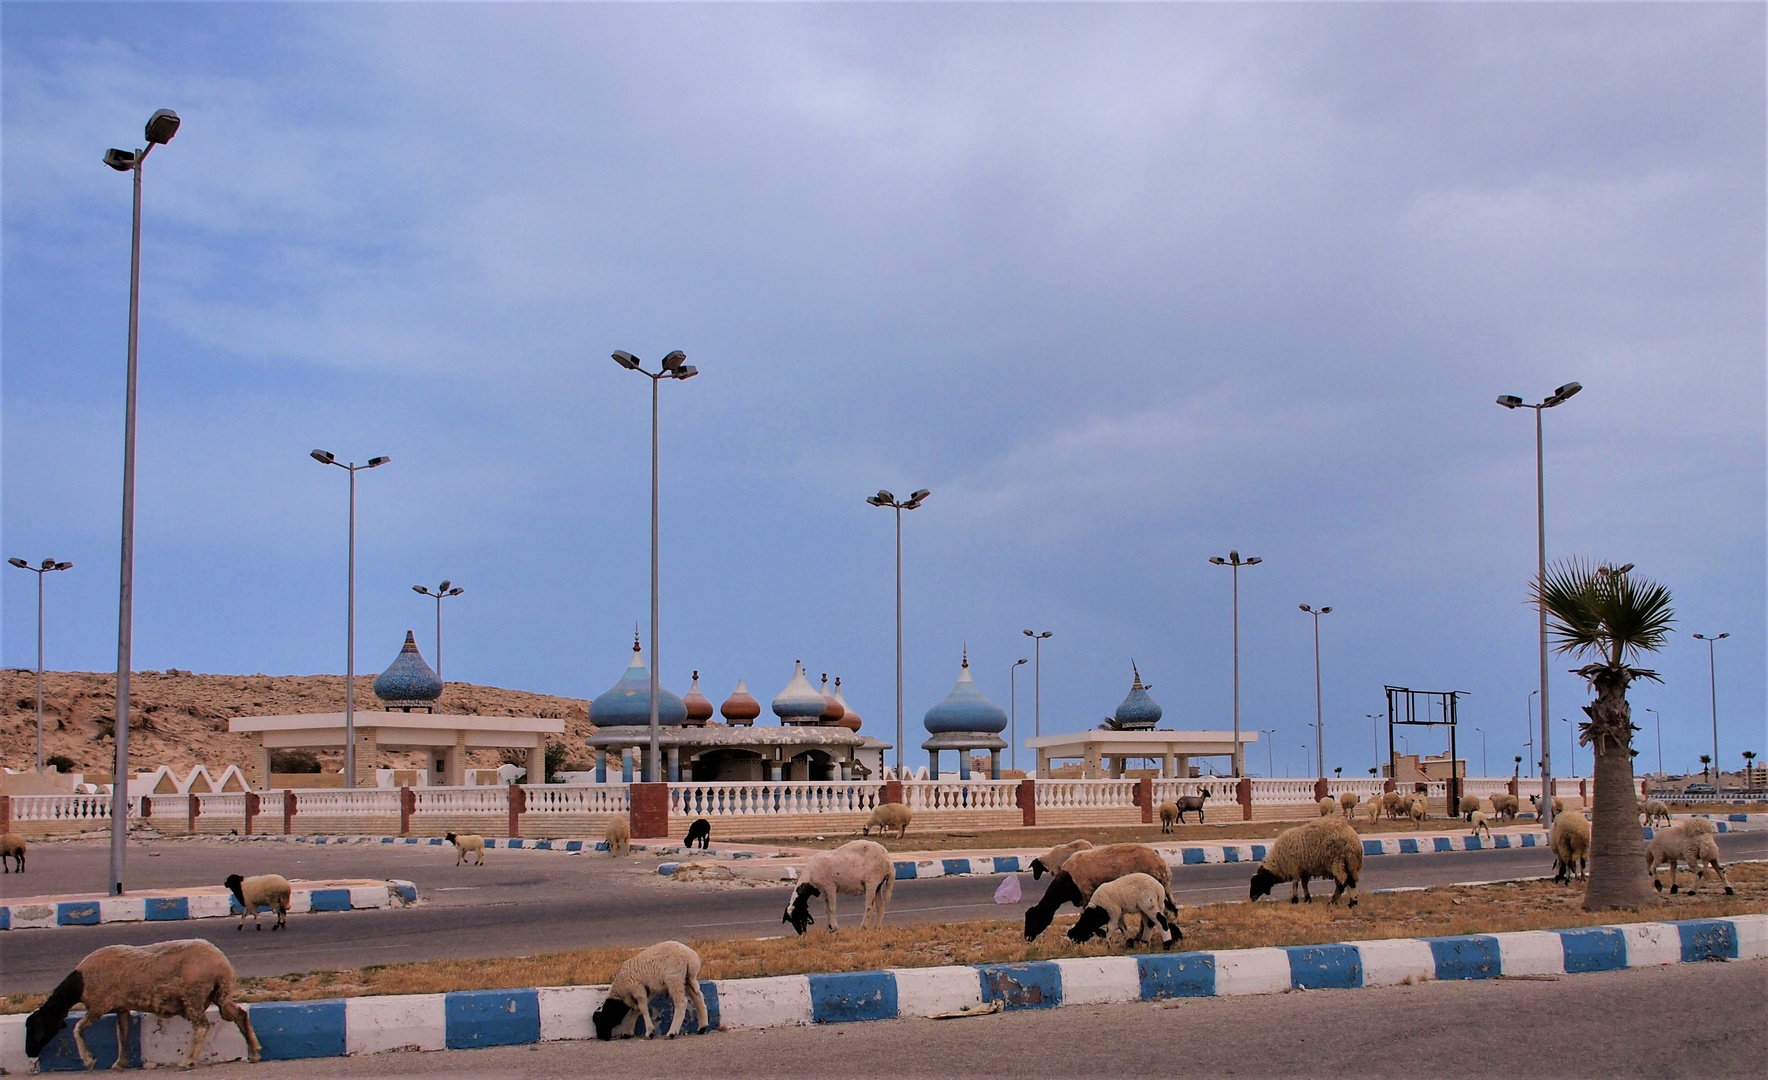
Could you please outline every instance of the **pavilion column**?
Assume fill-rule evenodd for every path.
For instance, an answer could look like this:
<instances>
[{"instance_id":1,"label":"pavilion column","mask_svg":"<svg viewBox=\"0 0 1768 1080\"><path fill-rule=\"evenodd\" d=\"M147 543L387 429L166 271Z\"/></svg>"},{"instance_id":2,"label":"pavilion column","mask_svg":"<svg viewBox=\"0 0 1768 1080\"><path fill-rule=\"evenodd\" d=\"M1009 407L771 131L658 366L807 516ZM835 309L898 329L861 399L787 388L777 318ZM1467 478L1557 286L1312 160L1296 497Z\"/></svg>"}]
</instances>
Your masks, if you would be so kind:
<instances>
[{"instance_id":1,"label":"pavilion column","mask_svg":"<svg viewBox=\"0 0 1768 1080\"><path fill-rule=\"evenodd\" d=\"M929 776L929 781L937 781L939 778L939 750L929 750L930 771Z\"/></svg>"},{"instance_id":2,"label":"pavilion column","mask_svg":"<svg viewBox=\"0 0 1768 1080\"><path fill-rule=\"evenodd\" d=\"M1161 774L1164 779L1173 779L1177 777L1176 769L1176 757L1169 748L1162 756Z\"/></svg>"},{"instance_id":3,"label":"pavilion column","mask_svg":"<svg viewBox=\"0 0 1768 1080\"><path fill-rule=\"evenodd\" d=\"M358 728L355 733L355 786L360 787L376 787L376 769L378 758L377 731L373 728Z\"/></svg>"},{"instance_id":4,"label":"pavilion column","mask_svg":"<svg viewBox=\"0 0 1768 1080\"><path fill-rule=\"evenodd\" d=\"M680 749L676 747L670 747L665 751L667 759L668 770L667 775L670 782L680 782Z\"/></svg>"},{"instance_id":5,"label":"pavilion column","mask_svg":"<svg viewBox=\"0 0 1768 1080\"><path fill-rule=\"evenodd\" d=\"M622 783L629 784L633 782L633 749L629 747L621 747L621 761Z\"/></svg>"},{"instance_id":6,"label":"pavilion column","mask_svg":"<svg viewBox=\"0 0 1768 1080\"><path fill-rule=\"evenodd\" d=\"M1082 779L1100 779L1101 767L1100 753L1097 746L1093 744L1086 744L1084 753Z\"/></svg>"},{"instance_id":7,"label":"pavilion column","mask_svg":"<svg viewBox=\"0 0 1768 1080\"><path fill-rule=\"evenodd\" d=\"M1050 772L1050 761L1047 752L1040 747L1036 753L1036 779L1048 779Z\"/></svg>"},{"instance_id":8,"label":"pavilion column","mask_svg":"<svg viewBox=\"0 0 1768 1080\"><path fill-rule=\"evenodd\" d=\"M958 749L959 775L960 780L967 781L971 779L970 751L967 747Z\"/></svg>"},{"instance_id":9,"label":"pavilion column","mask_svg":"<svg viewBox=\"0 0 1768 1080\"><path fill-rule=\"evenodd\" d=\"M1116 779L1122 779L1125 771L1126 758L1121 755L1111 759L1111 778Z\"/></svg>"},{"instance_id":10,"label":"pavilion column","mask_svg":"<svg viewBox=\"0 0 1768 1080\"><path fill-rule=\"evenodd\" d=\"M604 785L607 781L607 756L605 748L596 748L595 753L595 783Z\"/></svg>"},{"instance_id":11,"label":"pavilion column","mask_svg":"<svg viewBox=\"0 0 1768 1080\"><path fill-rule=\"evenodd\" d=\"M527 757L525 782L529 784L542 784L546 783L545 742L543 738L537 738L537 745L529 749Z\"/></svg>"},{"instance_id":12,"label":"pavilion column","mask_svg":"<svg viewBox=\"0 0 1768 1080\"><path fill-rule=\"evenodd\" d=\"M272 750L264 744L264 735L255 733L252 737L254 745L253 766L253 786L260 790L268 790L270 783Z\"/></svg>"},{"instance_id":13,"label":"pavilion column","mask_svg":"<svg viewBox=\"0 0 1768 1080\"><path fill-rule=\"evenodd\" d=\"M990 778L994 780L1001 780L1000 753L1000 749L991 749L990 754Z\"/></svg>"}]
</instances>

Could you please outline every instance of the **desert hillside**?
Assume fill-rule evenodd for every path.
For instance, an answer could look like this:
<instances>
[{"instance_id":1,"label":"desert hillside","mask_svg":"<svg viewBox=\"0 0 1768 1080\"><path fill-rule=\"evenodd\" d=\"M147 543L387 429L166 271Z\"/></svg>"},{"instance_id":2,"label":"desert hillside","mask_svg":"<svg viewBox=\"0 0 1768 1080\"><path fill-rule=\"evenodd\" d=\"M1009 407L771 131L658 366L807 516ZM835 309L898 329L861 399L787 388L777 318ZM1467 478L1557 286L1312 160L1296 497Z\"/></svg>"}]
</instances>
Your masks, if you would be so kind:
<instances>
[{"instance_id":1,"label":"desert hillside","mask_svg":"<svg viewBox=\"0 0 1768 1080\"><path fill-rule=\"evenodd\" d=\"M247 766L248 738L227 731L228 719L238 716L343 711L345 678L337 675L288 676L195 674L174 670L136 672L131 681L130 769L139 773L166 764L180 770L199 763L217 769L232 764ZM114 761L115 673L45 672L45 756L64 755L79 765L76 771L109 774ZM531 716L566 719L565 743L574 762L590 760L582 741L592 730L583 700L448 682L437 711L477 715ZM0 671L0 764L19 770L33 768L35 749L35 672L12 669ZM376 708L371 674L356 679L358 711ZM419 755L382 753L381 767L420 767ZM495 753L473 752L469 767L495 767ZM340 752L320 757L329 771L341 768Z\"/></svg>"}]
</instances>

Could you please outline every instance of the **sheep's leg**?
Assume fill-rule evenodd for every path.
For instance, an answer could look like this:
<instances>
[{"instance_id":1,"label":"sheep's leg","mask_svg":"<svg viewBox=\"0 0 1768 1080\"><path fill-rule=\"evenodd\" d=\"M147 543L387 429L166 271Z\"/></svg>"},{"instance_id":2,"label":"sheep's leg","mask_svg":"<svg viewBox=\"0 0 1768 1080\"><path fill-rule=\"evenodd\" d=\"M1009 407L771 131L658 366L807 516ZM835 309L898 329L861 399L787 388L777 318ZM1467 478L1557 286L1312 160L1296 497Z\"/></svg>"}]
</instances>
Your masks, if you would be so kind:
<instances>
[{"instance_id":1,"label":"sheep's leg","mask_svg":"<svg viewBox=\"0 0 1768 1080\"><path fill-rule=\"evenodd\" d=\"M95 1065L95 1058L88 1048L83 1037L84 1029L96 1020L97 1016L89 1011L73 1026L72 1035L78 1053L82 1062L87 1069L92 1069Z\"/></svg>"},{"instance_id":2,"label":"sheep's leg","mask_svg":"<svg viewBox=\"0 0 1768 1080\"><path fill-rule=\"evenodd\" d=\"M216 1002L221 1019L234 1023L241 1033L248 1047L248 1061L257 1063L261 1058L261 1046L252 1028L247 1011L227 997Z\"/></svg>"},{"instance_id":3,"label":"sheep's leg","mask_svg":"<svg viewBox=\"0 0 1768 1080\"><path fill-rule=\"evenodd\" d=\"M704 1032L710 1028L710 1016L703 993L698 985L698 980L690 974L686 982L687 990L698 1019L698 1032Z\"/></svg>"},{"instance_id":4,"label":"sheep's leg","mask_svg":"<svg viewBox=\"0 0 1768 1080\"><path fill-rule=\"evenodd\" d=\"M206 1010L196 1010L193 1015L187 1014L186 1018L190 1020L193 1030L191 1045L182 1066L184 1068L191 1068L195 1066L200 1051L210 1032L210 1025L206 1016Z\"/></svg>"},{"instance_id":5,"label":"sheep's leg","mask_svg":"<svg viewBox=\"0 0 1768 1080\"><path fill-rule=\"evenodd\" d=\"M1725 871L1720 862L1716 859L1710 859L1708 863L1724 886L1726 895L1734 895L1734 888L1730 885ZM1701 875L1704 877L1704 870Z\"/></svg>"},{"instance_id":6,"label":"sheep's leg","mask_svg":"<svg viewBox=\"0 0 1768 1080\"><path fill-rule=\"evenodd\" d=\"M672 1018L665 1038L673 1039L679 1032L684 1022L687 1004L687 1000L680 985L672 983L669 988L669 994L672 1007Z\"/></svg>"},{"instance_id":7,"label":"sheep's leg","mask_svg":"<svg viewBox=\"0 0 1768 1080\"><path fill-rule=\"evenodd\" d=\"M111 1068L116 1071L126 1068L128 1030L129 1026L130 1011L127 1007L115 1012L117 1055Z\"/></svg>"},{"instance_id":8,"label":"sheep's leg","mask_svg":"<svg viewBox=\"0 0 1768 1080\"><path fill-rule=\"evenodd\" d=\"M658 1035L658 1022L652 1011L651 1000L651 994L647 991L644 996L643 1011L646 1024L646 1039L653 1039ZM677 1015L679 1015L679 1008L676 1009Z\"/></svg>"},{"instance_id":9,"label":"sheep's leg","mask_svg":"<svg viewBox=\"0 0 1768 1080\"><path fill-rule=\"evenodd\" d=\"M838 930L837 914L839 889L832 886L824 890L825 906L827 921L827 929L831 934Z\"/></svg>"}]
</instances>

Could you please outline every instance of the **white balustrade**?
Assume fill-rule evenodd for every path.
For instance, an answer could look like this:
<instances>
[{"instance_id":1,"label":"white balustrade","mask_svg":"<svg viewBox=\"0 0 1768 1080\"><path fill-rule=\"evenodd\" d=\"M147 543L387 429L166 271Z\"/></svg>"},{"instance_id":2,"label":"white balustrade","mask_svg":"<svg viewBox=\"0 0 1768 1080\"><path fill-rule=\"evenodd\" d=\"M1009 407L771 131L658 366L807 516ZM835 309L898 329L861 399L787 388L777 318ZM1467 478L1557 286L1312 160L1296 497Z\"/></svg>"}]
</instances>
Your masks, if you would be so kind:
<instances>
[{"instance_id":1,"label":"white balustrade","mask_svg":"<svg viewBox=\"0 0 1768 1080\"><path fill-rule=\"evenodd\" d=\"M1133 808L1137 780L1047 780L1039 779L1036 784L1036 804L1039 809L1104 809Z\"/></svg>"},{"instance_id":2,"label":"white balustrade","mask_svg":"<svg viewBox=\"0 0 1768 1080\"><path fill-rule=\"evenodd\" d=\"M1254 805L1316 803L1314 793L1315 780L1310 779L1283 779L1253 778L1252 783L1252 801Z\"/></svg>"},{"instance_id":3,"label":"white balustrade","mask_svg":"<svg viewBox=\"0 0 1768 1080\"><path fill-rule=\"evenodd\" d=\"M964 810L1009 810L1018 808L1017 794L1020 782L1015 780L974 779L970 780L908 781L903 784L904 803L913 811Z\"/></svg>"},{"instance_id":4,"label":"white balustrade","mask_svg":"<svg viewBox=\"0 0 1768 1080\"><path fill-rule=\"evenodd\" d=\"M1204 777L1190 780L1168 779L1156 779L1152 781L1153 799L1156 805L1166 802L1175 802L1178 798L1188 796L1201 796L1205 790L1210 791L1209 800L1233 802L1235 798L1234 780L1224 777Z\"/></svg>"},{"instance_id":5,"label":"white balustrade","mask_svg":"<svg viewBox=\"0 0 1768 1080\"><path fill-rule=\"evenodd\" d=\"M669 814L683 817L732 818L827 813L869 813L878 803L884 785L877 781L741 781L737 782L682 782L669 784Z\"/></svg>"},{"instance_id":6,"label":"white balustrade","mask_svg":"<svg viewBox=\"0 0 1768 1080\"><path fill-rule=\"evenodd\" d=\"M578 815L630 813L629 787L625 784L611 783L598 785L524 785L526 813L545 815L573 814Z\"/></svg>"},{"instance_id":7,"label":"white balustrade","mask_svg":"<svg viewBox=\"0 0 1768 1080\"><path fill-rule=\"evenodd\" d=\"M234 821L243 821L245 810L245 795L241 793L211 793L199 795L200 816L213 816Z\"/></svg>"},{"instance_id":8,"label":"white balustrade","mask_svg":"<svg viewBox=\"0 0 1768 1080\"><path fill-rule=\"evenodd\" d=\"M24 795L11 797L11 815L14 822L91 822L96 826L109 821L111 813L111 796L98 794L56 794L52 795Z\"/></svg>"},{"instance_id":9,"label":"white balustrade","mask_svg":"<svg viewBox=\"0 0 1768 1080\"><path fill-rule=\"evenodd\" d=\"M481 814L508 814L509 796L506 787L500 786L437 787L414 787L415 814L435 813L460 815ZM384 793L389 799L389 810L383 812L400 813L400 790L391 790ZM297 808L298 814L328 812L310 808L308 795L302 794Z\"/></svg>"}]
</instances>

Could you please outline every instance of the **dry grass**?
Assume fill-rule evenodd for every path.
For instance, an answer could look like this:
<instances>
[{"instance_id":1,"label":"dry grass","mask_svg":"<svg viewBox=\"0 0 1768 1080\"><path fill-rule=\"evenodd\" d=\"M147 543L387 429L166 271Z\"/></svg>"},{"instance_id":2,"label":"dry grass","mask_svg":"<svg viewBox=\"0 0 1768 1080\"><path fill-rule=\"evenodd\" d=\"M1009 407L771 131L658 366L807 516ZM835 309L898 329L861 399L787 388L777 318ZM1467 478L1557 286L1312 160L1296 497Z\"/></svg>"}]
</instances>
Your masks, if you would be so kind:
<instances>
[{"instance_id":1,"label":"dry grass","mask_svg":"<svg viewBox=\"0 0 1768 1080\"><path fill-rule=\"evenodd\" d=\"M1542 882L1450 887L1366 896L1355 910L1323 904L1327 892L1310 904L1225 902L1186 908L1182 914L1183 948L1203 950L1562 928L1610 923L1701 918L1768 912L1768 863L1748 863L1728 868L1738 895L1727 897L1710 884L1694 895L1665 896L1661 905L1639 912L1584 913L1581 888ZM1099 943L1073 946L1063 934L1075 915L1071 908L1037 942L1025 942L1018 919L955 923L920 923L861 932L849 926L833 936L818 926L802 938L699 940L690 943L704 959L703 977L712 979L1050 959L1122 952ZM240 998L247 1001L292 1000L540 986L605 984L637 947L609 947L511 958L447 960L240 980ZM0 1001L0 1013L28 1012L41 1003L44 995L11 995Z\"/></svg>"}]
</instances>

